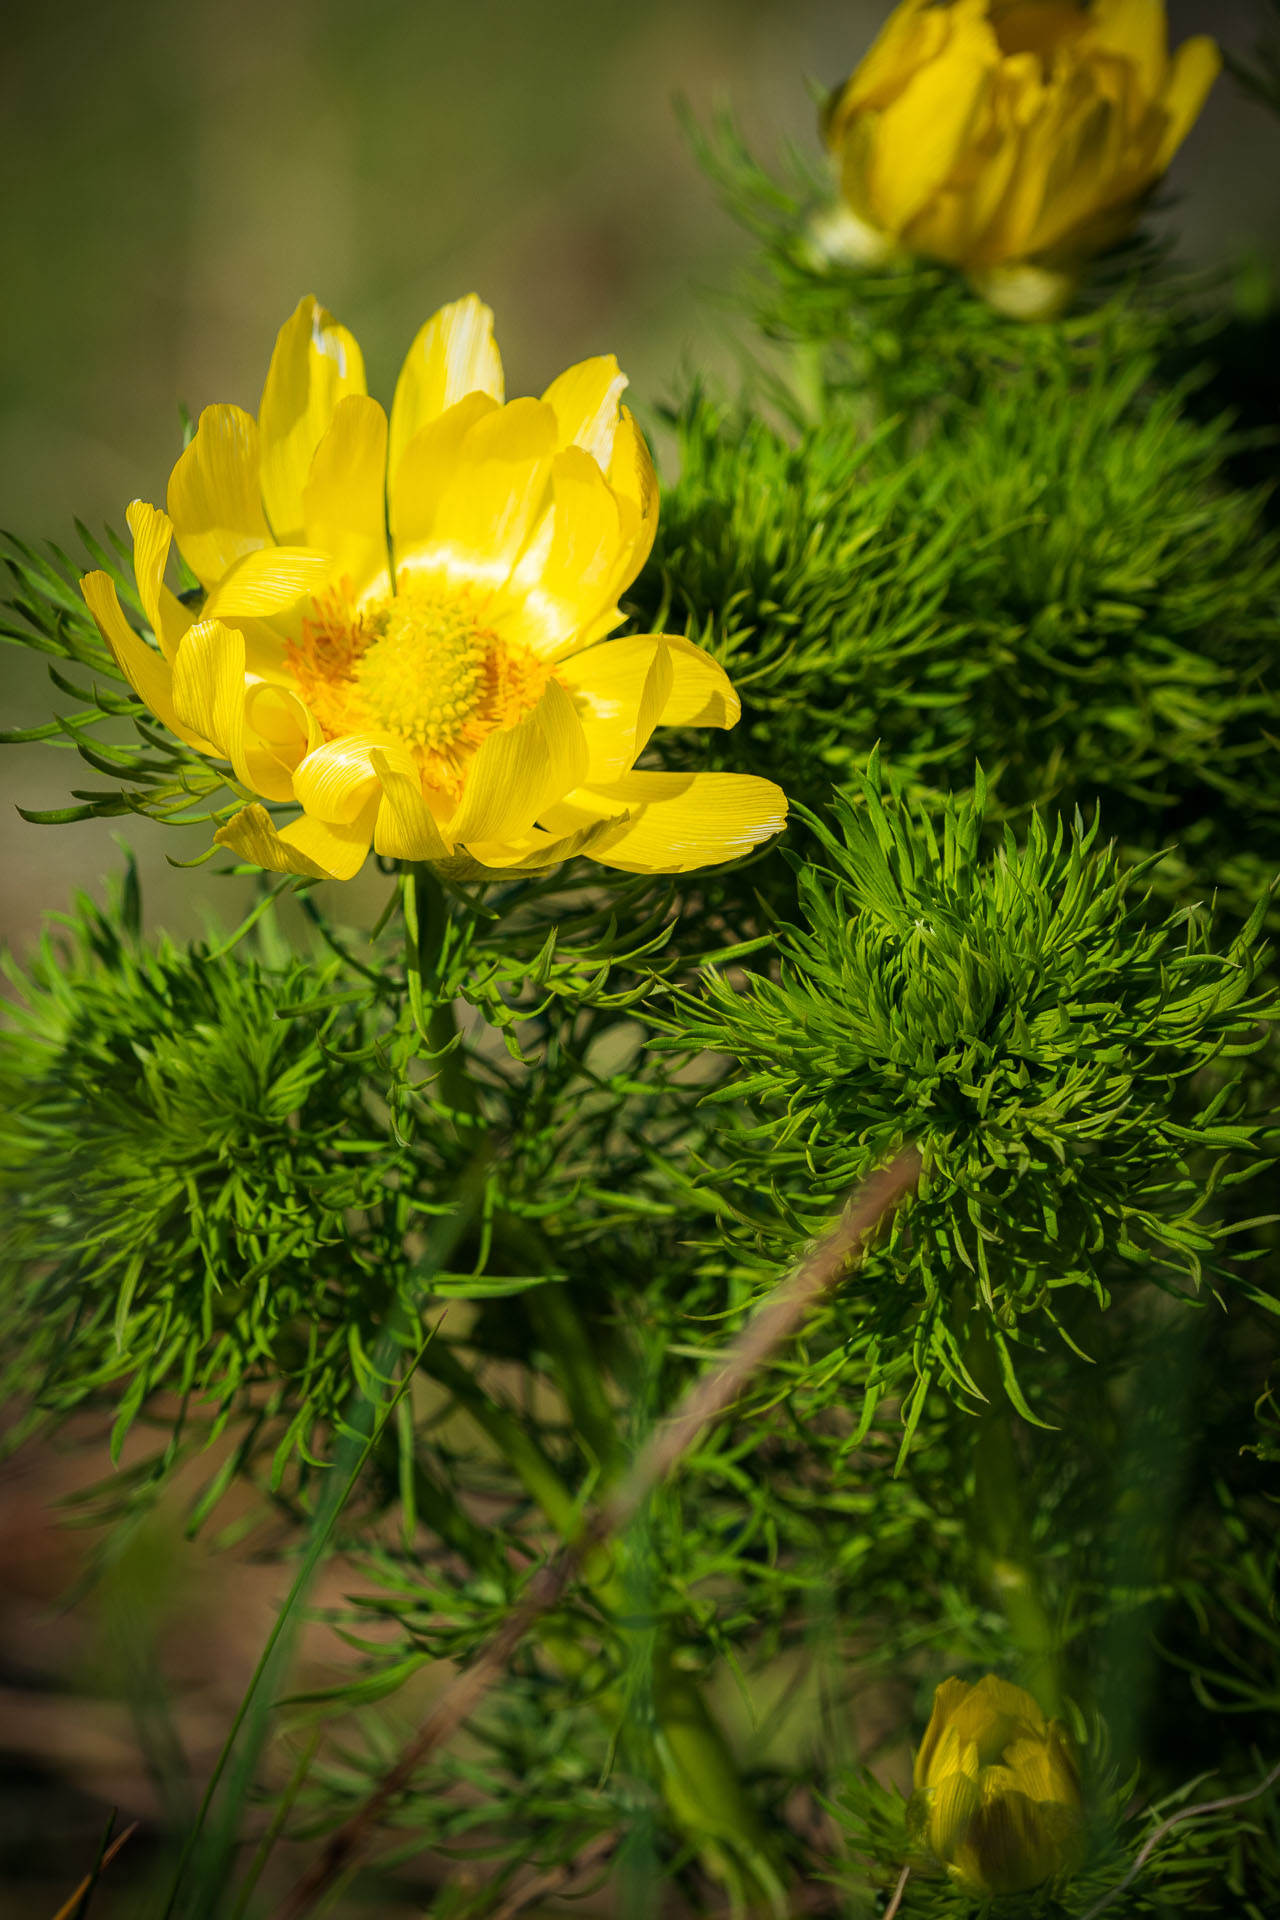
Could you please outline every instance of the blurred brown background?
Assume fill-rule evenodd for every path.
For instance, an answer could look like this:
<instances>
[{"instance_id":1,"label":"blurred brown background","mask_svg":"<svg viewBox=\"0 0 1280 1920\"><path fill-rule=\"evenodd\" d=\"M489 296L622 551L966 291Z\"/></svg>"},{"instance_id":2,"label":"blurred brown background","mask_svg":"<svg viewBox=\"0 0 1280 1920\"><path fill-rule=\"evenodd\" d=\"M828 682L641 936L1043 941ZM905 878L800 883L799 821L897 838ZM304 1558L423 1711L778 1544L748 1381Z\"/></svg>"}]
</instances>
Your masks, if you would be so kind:
<instances>
[{"instance_id":1,"label":"blurred brown background","mask_svg":"<svg viewBox=\"0 0 1280 1920\"><path fill-rule=\"evenodd\" d=\"M176 407L231 399L255 409L275 331L303 291L314 291L359 334L375 391L388 400L400 359L419 323L440 303L474 287L495 307L510 392L536 391L577 356L615 349L641 409L667 394L682 362L731 368L731 322L699 294L727 282L747 248L696 169L672 112L679 92L702 118L727 95L760 157L772 159L784 138L815 146L810 80L829 86L853 65L888 10L881 0L523 0L363 0L118 0L6 11L0 87L0 251L7 289L0 318L0 524L27 538L72 539L71 516L119 527L132 496L161 502L177 444ZM1180 228L1192 253L1214 262L1278 247L1280 207L1273 124L1225 79L1173 171ZM48 829L23 824L13 805L58 806L86 771L68 754L33 746L0 754L0 937L23 946L44 913L118 864L110 822ZM163 854L190 857L206 842L130 821L152 912L175 932L196 929L202 897L229 912L228 889L200 874L174 881ZM1263 26L1264 0L1172 0L1173 38L1204 30L1245 51ZM3 725L28 725L48 717L50 689L41 667L5 650Z\"/></svg>"},{"instance_id":2,"label":"blurred brown background","mask_svg":"<svg viewBox=\"0 0 1280 1920\"><path fill-rule=\"evenodd\" d=\"M728 96L758 156L771 162L785 138L816 147L809 80L830 86L855 63L888 7L874 0L394 0L113 0L73 3L5 11L1 76L0 524L27 538L72 539L71 517L120 526L130 497L161 501L178 442L176 407L231 399L255 409L275 331L304 291L315 291L361 338L374 391L389 399L400 358L421 321L440 303L474 288L495 307L510 392L535 391L578 356L616 350L641 410L668 395L683 363L733 372L733 321L701 295L730 281L749 250L698 173L674 119L673 96L683 92L700 118ZM182 1706L184 1736L198 1772L215 1749L271 1614L277 1571L202 1559L164 1528L138 1551L155 1556L127 1592L149 1591L158 1611L124 1626L110 1585L68 1614L60 1607L83 1547L50 1512L50 1500L106 1472L101 1435L87 1428L70 1452L34 1451L0 1475L0 1917L51 1914L84 1868L109 1799L145 1814L153 1800L123 1697L140 1650L158 1662ZM1189 254L1205 263L1274 262L1280 250L1277 126L1224 78L1173 171L1177 229ZM21 949L46 913L119 866L111 822L59 828L23 824L13 805L58 806L86 771L72 755L33 745L0 752L0 936ZM209 910L228 920L244 892L203 872L175 875L164 856L198 853L205 839L131 822L151 920L188 934ZM1206 30L1246 53L1265 22L1262 0L1172 0L1173 37ZM46 719L51 693L41 664L4 650L4 726ZM341 907L361 916L360 882Z\"/></svg>"}]
</instances>

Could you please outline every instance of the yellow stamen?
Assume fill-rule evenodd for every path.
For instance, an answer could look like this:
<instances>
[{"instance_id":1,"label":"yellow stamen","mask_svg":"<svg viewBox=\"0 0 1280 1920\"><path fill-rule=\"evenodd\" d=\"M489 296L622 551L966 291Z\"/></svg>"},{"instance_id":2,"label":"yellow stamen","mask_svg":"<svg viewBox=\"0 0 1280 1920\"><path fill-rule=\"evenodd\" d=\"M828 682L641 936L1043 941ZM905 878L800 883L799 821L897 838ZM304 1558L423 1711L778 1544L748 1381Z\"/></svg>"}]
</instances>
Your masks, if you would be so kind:
<instances>
[{"instance_id":1,"label":"yellow stamen","mask_svg":"<svg viewBox=\"0 0 1280 1920\"><path fill-rule=\"evenodd\" d=\"M457 798L464 784L466 760L489 732L515 723L537 703L550 676L548 667L527 647L510 648L497 633L481 625L466 592L446 594L410 585L359 614L340 595L332 593L314 602L299 639L287 648L288 661L300 693L329 739L356 732L384 732L400 738L412 750L426 785Z\"/></svg>"},{"instance_id":2,"label":"yellow stamen","mask_svg":"<svg viewBox=\"0 0 1280 1920\"><path fill-rule=\"evenodd\" d=\"M487 655L497 642L497 635L480 628L464 598L451 599L411 588L385 604L371 623L379 636L358 661L354 678L364 704L377 726L397 733L412 744L437 754L456 746L476 714Z\"/></svg>"}]
</instances>

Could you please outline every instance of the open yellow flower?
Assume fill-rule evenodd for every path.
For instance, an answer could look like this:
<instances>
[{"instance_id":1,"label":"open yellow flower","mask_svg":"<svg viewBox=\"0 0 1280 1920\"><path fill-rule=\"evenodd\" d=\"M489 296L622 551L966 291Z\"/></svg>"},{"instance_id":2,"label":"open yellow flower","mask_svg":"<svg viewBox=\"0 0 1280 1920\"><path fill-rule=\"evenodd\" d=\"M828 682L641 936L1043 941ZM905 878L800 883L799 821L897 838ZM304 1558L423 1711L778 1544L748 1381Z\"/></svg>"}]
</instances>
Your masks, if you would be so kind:
<instances>
[{"instance_id":1,"label":"open yellow flower","mask_svg":"<svg viewBox=\"0 0 1280 1920\"><path fill-rule=\"evenodd\" d=\"M953 1677L937 1688L930 1722L915 1761L910 1822L926 1852L966 1891L986 1897L1025 1892L1079 1865L1085 1825L1079 1779L1068 1735L1058 1721L1047 1721L1030 1693L990 1674L973 1686Z\"/></svg>"},{"instance_id":2,"label":"open yellow flower","mask_svg":"<svg viewBox=\"0 0 1280 1920\"><path fill-rule=\"evenodd\" d=\"M1194 122L1222 63L1218 48L1207 36L1188 39L1171 59L1163 0L902 0L863 62L828 104L824 133L840 171L843 213L824 227L829 249L870 263L900 248L967 269L996 304L1030 315L1051 312L1064 303L1082 261L1123 236Z\"/></svg>"},{"instance_id":3,"label":"open yellow flower","mask_svg":"<svg viewBox=\"0 0 1280 1920\"><path fill-rule=\"evenodd\" d=\"M370 851L413 862L468 858L483 869L531 868L583 853L606 865L638 872L684 871L737 857L783 827L787 802L773 783L744 775L635 770L658 725L732 727L741 709L724 670L690 641L664 635L606 639L622 618L617 601L645 561L656 528L657 488L644 440L618 397L626 383L612 355L587 361L562 374L540 399L505 401L491 314L473 295L442 309L420 330L401 372L390 416L367 394L358 344L312 297L303 300L278 335L257 420L234 405L209 406L169 479L167 514L139 501L128 509L139 599L157 646L132 630L106 573L86 574L82 591L125 677L162 723L197 752L228 762L238 784L267 801L301 808L282 828L261 804L249 804L217 832L217 841L265 869L350 879ZM196 613L163 584L173 536L205 593Z\"/></svg>"}]
</instances>

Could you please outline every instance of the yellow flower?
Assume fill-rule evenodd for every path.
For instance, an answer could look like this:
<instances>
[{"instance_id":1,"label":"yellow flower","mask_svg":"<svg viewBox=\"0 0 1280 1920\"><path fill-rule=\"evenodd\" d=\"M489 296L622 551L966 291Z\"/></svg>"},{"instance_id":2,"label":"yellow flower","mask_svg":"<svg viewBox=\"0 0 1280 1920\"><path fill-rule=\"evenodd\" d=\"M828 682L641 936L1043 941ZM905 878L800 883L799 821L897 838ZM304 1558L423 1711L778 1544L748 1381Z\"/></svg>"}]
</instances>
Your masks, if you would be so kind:
<instances>
[{"instance_id":1,"label":"yellow flower","mask_svg":"<svg viewBox=\"0 0 1280 1920\"><path fill-rule=\"evenodd\" d=\"M473 295L444 308L421 329L402 368L390 416L367 394L358 343L312 298L304 299L278 335L257 419L232 404L208 407L169 480L167 514L139 501L129 508L138 596L157 646L131 629L107 574L86 574L82 591L125 677L163 725L198 752L227 762L242 789L301 812L280 828L261 804L249 804L217 832L217 841L264 868L347 879L370 851L413 862L464 858L491 870L545 866L579 852L625 871L678 872L735 858L783 827L787 802L770 781L727 773L634 770L658 725L732 727L741 708L724 670L690 641L663 635L605 638L622 620L617 601L646 560L657 521L657 485L644 441L619 396L626 383L612 355L589 360L560 375L541 398L505 402L491 313ZM199 612L188 610L163 583L172 536L205 592Z\"/></svg>"},{"instance_id":2,"label":"yellow flower","mask_svg":"<svg viewBox=\"0 0 1280 1920\"><path fill-rule=\"evenodd\" d=\"M1079 1865L1083 1847L1084 1822L1079 1780L1069 1739L1059 1721L1046 1722L1031 1694L990 1674L972 1687L953 1677L937 1688L931 1719L915 1761L910 1823L922 1846L964 1890L986 1897L1027 1891Z\"/></svg>"},{"instance_id":3,"label":"yellow flower","mask_svg":"<svg viewBox=\"0 0 1280 1920\"><path fill-rule=\"evenodd\" d=\"M1122 237L1196 119L1222 62L1210 38L1189 38L1170 59L1163 0L931 0L902 0L863 62L828 104L824 132L840 171L842 214L826 222L826 248L871 264L900 248L965 268L996 304L1029 317L1055 311L1065 302L1082 261Z\"/></svg>"}]
</instances>

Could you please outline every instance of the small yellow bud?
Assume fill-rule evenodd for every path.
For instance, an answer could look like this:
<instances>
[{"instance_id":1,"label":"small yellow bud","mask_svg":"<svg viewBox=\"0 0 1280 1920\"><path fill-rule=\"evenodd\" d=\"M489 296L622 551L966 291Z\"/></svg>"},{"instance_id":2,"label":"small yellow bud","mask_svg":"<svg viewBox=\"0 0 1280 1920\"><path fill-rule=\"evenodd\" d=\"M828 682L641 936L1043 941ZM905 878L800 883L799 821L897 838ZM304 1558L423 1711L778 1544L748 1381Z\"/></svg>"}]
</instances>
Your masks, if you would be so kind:
<instances>
[{"instance_id":1,"label":"small yellow bud","mask_svg":"<svg viewBox=\"0 0 1280 1920\"><path fill-rule=\"evenodd\" d=\"M1022 1893L1077 1868L1083 1851L1084 1819L1079 1779L1069 1738L1059 1721L1047 1722L1030 1693L990 1674L973 1686L953 1677L937 1688L931 1718L916 1758L909 1823L917 1844L966 1891L985 1896Z\"/></svg>"},{"instance_id":2,"label":"small yellow bud","mask_svg":"<svg viewBox=\"0 0 1280 1920\"><path fill-rule=\"evenodd\" d=\"M1083 261L1123 237L1191 127L1221 66L1221 52L1206 35L1187 39L1171 57L1163 0L901 0L861 65L828 102L823 130L839 176L841 201L860 228L880 239L886 254L901 249L959 266L1005 311L1039 318L1063 302ZM814 243L831 255L830 241L848 236L830 220ZM859 258L867 262L875 252L864 233ZM1009 270L1033 269L1030 282Z\"/></svg>"}]
</instances>

